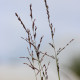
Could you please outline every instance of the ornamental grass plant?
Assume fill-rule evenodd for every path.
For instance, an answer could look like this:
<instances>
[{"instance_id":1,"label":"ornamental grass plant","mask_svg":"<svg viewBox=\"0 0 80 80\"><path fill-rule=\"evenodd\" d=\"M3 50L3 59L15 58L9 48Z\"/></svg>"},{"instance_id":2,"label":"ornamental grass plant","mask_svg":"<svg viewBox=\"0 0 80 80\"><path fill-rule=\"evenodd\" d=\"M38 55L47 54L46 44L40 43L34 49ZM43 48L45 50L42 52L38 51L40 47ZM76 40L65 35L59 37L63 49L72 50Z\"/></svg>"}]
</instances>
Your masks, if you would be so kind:
<instances>
[{"instance_id":1,"label":"ornamental grass plant","mask_svg":"<svg viewBox=\"0 0 80 80\"><path fill-rule=\"evenodd\" d=\"M28 66L34 71L35 79L36 80L38 80L38 76L37 78L38 74L40 76L40 80L48 80L48 76L49 78L48 73L48 68L50 64L49 60L46 65L44 62L44 57L48 57L54 60L55 60L56 64L57 71L58 79L61 80L60 77L60 69L58 56L68 45L69 47L69 44L75 39L70 40L63 48L59 48L58 51L56 48L54 39L55 31L55 26L54 28L52 21L51 23L50 16L51 18L49 11L49 7L47 1L48 0L44 0L45 9L47 14L46 15L49 25L51 36L52 42L49 42L49 44L51 47L53 51L53 55L51 55L47 52L42 52L40 49L42 42L43 38L44 38L46 37L42 35L40 38L39 42L38 44L36 40L38 35L37 34L37 28L38 28L35 23L36 19L34 18L33 14L32 10L33 12L32 5L31 3L29 7L30 7L30 16L32 24L32 30L28 29L23 22L17 13L15 13L16 16L18 20L21 24L27 34L27 37L25 38L21 37L22 39L26 41L28 45L27 48L27 49L29 56L25 57L27 56L23 56L19 58L27 59L28 62L23 63Z\"/></svg>"}]
</instances>

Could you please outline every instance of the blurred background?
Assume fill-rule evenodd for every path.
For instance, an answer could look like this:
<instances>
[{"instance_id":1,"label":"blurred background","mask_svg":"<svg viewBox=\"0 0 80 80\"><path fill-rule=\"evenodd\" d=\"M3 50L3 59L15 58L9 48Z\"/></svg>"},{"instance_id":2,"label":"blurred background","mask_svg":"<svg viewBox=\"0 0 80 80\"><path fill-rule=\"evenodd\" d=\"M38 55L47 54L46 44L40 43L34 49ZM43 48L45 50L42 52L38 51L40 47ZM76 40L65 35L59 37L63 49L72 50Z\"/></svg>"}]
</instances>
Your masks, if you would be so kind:
<instances>
[{"instance_id":1,"label":"blurred background","mask_svg":"<svg viewBox=\"0 0 80 80\"><path fill-rule=\"evenodd\" d=\"M39 40L40 36L44 35L43 44L42 42L41 50L45 52L46 51L50 53L51 54L53 54L52 48L47 44L50 42L51 42L50 30L48 24L47 18L46 11L44 4L44 0L5 0L1 0L0 3L0 80L31 80L35 79L33 73L33 71L25 65L23 65L23 62L27 62L25 60L21 59L19 59L19 57L24 56L28 56L27 50L27 46L28 46L25 41L20 38L21 37L26 37L26 34L20 23L17 19L15 15L15 12L17 12L26 26L26 27L31 29L31 23L32 23L29 15L30 15L29 7L30 3L32 3L33 15L35 19L36 17L36 26L38 27L37 34L37 41ZM47 0L49 6L50 16L51 21L56 30L54 39L55 41L56 49L58 49L63 47L72 39L76 39L60 54L59 54L60 72L61 76L61 80L80 80L80 0ZM52 61L48 71L49 76L49 80L58 80L57 78L57 74L55 65L55 61L45 58L45 62L48 60Z\"/></svg>"}]
</instances>

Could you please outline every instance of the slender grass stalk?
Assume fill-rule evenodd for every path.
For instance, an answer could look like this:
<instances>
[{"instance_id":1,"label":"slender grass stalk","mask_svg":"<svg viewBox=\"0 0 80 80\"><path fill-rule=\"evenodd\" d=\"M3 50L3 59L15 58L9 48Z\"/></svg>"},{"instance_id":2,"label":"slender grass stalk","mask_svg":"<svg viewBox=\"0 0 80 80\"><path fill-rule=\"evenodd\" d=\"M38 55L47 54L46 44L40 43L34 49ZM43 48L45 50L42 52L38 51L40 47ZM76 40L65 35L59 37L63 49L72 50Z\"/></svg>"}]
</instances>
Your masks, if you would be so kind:
<instances>
[{"instance_id":1,"label":"slender grass stalk","mask_svg":"<svg viewBox=\"0 0 80 80\"><path fill-rule=\"evenodd\" d=\"M54 47L55 58L57 70L58 75L58 79L60 80L60 74L59 71L60 73L59 69L59 65L57 55L55 44L54 45L54 40L52 39Z\"/></svg>"},{"instance_id":2,"label":"slender grass stalk","mask_svg":"<svg viewBox=\"0 0 80 80\"><path fill-rule=\"evenodd\" d=\"M36 37L36 29L34 33L34 26L35 26L35 18L34 21L32 21L32 31L33 31L33 35L34 35L34 45L37 48L37 46L36 46L36 38L35 37ZM32 14L32 4L30 4L30 17L31 17L31 21L33 19L33 14ZM40 61L37 55L38 65L39 66L39 71L40 71L40 78L41 78L41 71L40 71L40 67L41 66L39 61ZM35 50L36 51L36 55L38 51ZM37 29L37 28L36 28Z\"/></svg>"},{"instance_id":3,"label":"slender grass stalk","mask_svg":"<svg viewBox=\"0 0 80 80\"><path fill-rule=\"evenodd\" d=\"M73 39L64 47L61 49L60 47L58 51L56 51L55 42L54 44L54 39L55 27L53 31L53 25L50 21L50 20L49 7L47 3L47 0L44 0L45 5L47 14L48 18L47 16L48 20L48 21L51 32L52 43L53 44L49 43L50 45L50 47L51 45L54 50L55 56L54 58L56 62L57 71L58 75L58 79L60 80L60 72L58 59L57 57L59 53L67 47L74 39Z\"/></svg>"},{"instance_id":4,"label":"slender grass stalk","mask_svg":"<svg viewBox=\"0 0 80 80\"><path fill-rule=\"evenodd\" d=\"M53 44L50 43L52 46L54 50L55 55L56 67L57 67L58 79L60 80L60 79L59 66L57 55L56 48L54 42L54 37L55 27L54 29L54 33L53 30L53 25L50 21L50 20L49 7L48 8L47 0L44 0L47 13L49 26L51 31L51 36Z\"/></svg>"}]
</instances>

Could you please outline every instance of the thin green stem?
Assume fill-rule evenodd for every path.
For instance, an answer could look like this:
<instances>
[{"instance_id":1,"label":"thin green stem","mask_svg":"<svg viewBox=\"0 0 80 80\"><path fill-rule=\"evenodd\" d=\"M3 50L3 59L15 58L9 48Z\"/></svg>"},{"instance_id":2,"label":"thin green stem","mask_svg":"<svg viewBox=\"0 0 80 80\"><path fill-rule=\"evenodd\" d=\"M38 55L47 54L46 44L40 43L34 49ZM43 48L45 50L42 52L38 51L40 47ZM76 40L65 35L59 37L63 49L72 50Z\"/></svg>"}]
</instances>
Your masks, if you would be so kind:
<instances>
[{"instance_id":1,"label":"thin green stem","mask_svg":"<svg viewBox=\"0 0 80 80\"><path fill-rule=\"evenodd\" d=\"M59 67L58 61L57 54L54 42L54 40L52 38L54 48L55 56L56 64L58 76L58 79L60 80L60 78Z\"/></svg>"},{"instance_id":2,"label":"thin green stem","mask_svg":"<svg viewBox=\"0 0 80 80\"><path fill-rule=\"evenodd\" d=\"M37 80L37 76L35 70L34 71L36 80ZM34 67L34 63L33 61L33 65Z\"/></svg>"},{"instance_id":3,"label":"thin green stem","mask_svg":"<svg viewBox=\"0 0 80 80\"><path fill-rule=\"evenodd\" d=\"M34 71L36 80L37 80L37 76L35 70Z\"/></svg>"}]
</instances>

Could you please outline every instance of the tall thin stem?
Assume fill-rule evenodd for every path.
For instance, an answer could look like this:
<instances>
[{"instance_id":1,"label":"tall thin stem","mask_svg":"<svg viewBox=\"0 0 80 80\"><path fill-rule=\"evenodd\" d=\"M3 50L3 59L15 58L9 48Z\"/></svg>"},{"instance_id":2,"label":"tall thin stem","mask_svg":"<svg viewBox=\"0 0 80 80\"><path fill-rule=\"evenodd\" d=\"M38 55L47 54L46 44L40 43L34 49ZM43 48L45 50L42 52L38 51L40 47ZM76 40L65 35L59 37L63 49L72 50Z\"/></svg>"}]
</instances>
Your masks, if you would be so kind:
<instances>
[{"instance_id":1,"label":"tall thin stem","mask_svg":"<svg viewBox=\"0 0 80 80\"><path fill-rule=\"evenodd\" d=\"M53 32L53 25L50 20L49 7L47 3L47 0L44 0L46 9L47 14L48 18L48 21L51 32L51 34L53 45L54 50L55 54L56 65L57 69L58 75L59 80L60 80L59 67L58 59L57 56L57 52L55 48L54 39L54 37L55 27Z\"/></svg>"},{"instance_id":2,"label":"tall thin stem","mask_svg":"<svg viewBox=\"0 0 80 80\"><path fill-rule=\"evenodd\" d=\"M52 39L54 47L55 57L57 70L58 75L58 79L60 80L60 76L59 69L59 65L58 61L57 54L54 42L54 40Z\"/></svg>"}]
</instances>

